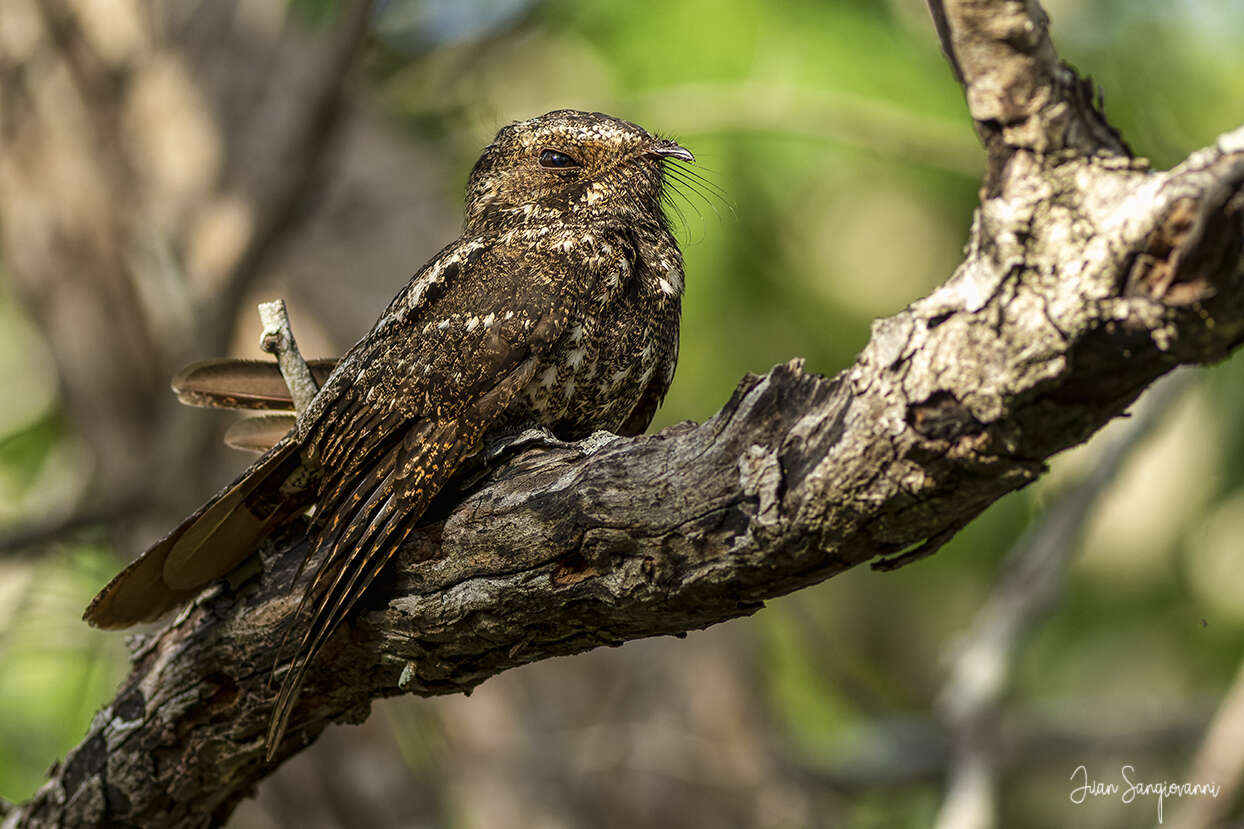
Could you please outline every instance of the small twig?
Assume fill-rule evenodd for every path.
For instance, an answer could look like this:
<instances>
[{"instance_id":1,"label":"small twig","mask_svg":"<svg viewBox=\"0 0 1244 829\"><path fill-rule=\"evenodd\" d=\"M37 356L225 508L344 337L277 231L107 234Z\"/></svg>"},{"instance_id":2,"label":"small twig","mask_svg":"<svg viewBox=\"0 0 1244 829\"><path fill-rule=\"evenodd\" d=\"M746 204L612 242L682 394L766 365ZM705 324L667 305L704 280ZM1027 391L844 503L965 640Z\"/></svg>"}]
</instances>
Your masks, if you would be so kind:
<instances>
[{"instance_id":1,"label":"small twig","mask_svg":"<svg viewBox=\"0 0 1244 829\"><path fill-rule=\"evenodd\" d=\"M258 312L264 327L260 342L260 349L276 356L281 373L289 390L296 413L301 414L316 396L318 387L306 362L300 353L293 335L284 300L278 299L271 302L258 304Z\"/></svg>"}]
</instances>

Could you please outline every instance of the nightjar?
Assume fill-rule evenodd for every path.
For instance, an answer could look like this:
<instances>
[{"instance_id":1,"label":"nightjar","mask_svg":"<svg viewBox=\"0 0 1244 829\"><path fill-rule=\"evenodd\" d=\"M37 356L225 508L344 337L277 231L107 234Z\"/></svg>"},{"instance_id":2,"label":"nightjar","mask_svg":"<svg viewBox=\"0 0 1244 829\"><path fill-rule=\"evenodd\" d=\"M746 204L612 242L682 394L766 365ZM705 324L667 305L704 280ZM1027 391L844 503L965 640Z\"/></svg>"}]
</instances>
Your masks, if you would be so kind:
<instances>
[{"instance_id":1,"label":"nightjar","mask_svg":"<svg viewBox=\"0 0 1244 829\"><path fill-rule=\"evenodd\" d=\"M235 567L275 528L313 507L311 565L315 574L303 598L297 631L302 637L278 696L268 737L270 755L281 740L299 688L312 660L420 518L429 502L489 434L541 425L563 439L578 439L598 429L634 435L646 429L670 384L677 359L683 261L662 207L670 161L693 162L691 152L634 124L598 113L561 110L503 127L469 174L464 232L416 273L367 334L342 358L291 430L240 477L132 563L97 594L84 615L92 625L114 629L156 619Z\"/></svg>"}]
</instances>

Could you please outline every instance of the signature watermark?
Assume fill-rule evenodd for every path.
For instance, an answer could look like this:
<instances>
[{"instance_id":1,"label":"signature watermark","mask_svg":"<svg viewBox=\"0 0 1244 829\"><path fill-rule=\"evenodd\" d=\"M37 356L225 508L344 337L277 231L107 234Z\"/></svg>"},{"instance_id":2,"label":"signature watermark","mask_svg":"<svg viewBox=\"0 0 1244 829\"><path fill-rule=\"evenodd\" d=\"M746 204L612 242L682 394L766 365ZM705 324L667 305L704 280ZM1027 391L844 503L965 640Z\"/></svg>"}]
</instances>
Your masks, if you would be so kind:
<instances>
[{"instance_id":1,"label":"signature watermark","mask_svg":"<svg viewBox=\"0 0 1244 829\"><path fill-rule=\"evenodd\" d=\"M1081 805L1090 797L1119 797L1122 803L1130 804L1142 797L1156 797L1157 818L1160 825L1163 821L1164 800L1169 797L1207 796L1217 798L1221 790L1221 786L1213 782L1203 783L1160 781L1135 781L1136 769L1128 763L1120 767L1121 782L1102 782L1089 777L1086 766L1082 764L1074 770L1069 780L1076 784L1070 794L1071 803Z\"/></svg>"}]
</instances>

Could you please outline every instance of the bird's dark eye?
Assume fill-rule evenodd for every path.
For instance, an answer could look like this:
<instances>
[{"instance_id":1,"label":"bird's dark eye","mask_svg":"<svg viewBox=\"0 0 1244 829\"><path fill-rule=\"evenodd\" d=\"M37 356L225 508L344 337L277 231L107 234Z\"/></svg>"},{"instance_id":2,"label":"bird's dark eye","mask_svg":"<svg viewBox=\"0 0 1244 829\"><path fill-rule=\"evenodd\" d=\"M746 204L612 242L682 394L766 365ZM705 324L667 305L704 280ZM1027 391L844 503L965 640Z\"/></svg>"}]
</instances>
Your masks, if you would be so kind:
<instances>
[{"instance_id":1,"label":"bird's dark eye","mask_svg":"<svg viewBox=\"0 0 1244 829\"><path fill-rule=\"evenodd\" d=\"M540 166L549 169L563 169L581 166L578 161L566 154L552 149L545 149L540 152L539 161Z\"/></svg>"}]
</instances>

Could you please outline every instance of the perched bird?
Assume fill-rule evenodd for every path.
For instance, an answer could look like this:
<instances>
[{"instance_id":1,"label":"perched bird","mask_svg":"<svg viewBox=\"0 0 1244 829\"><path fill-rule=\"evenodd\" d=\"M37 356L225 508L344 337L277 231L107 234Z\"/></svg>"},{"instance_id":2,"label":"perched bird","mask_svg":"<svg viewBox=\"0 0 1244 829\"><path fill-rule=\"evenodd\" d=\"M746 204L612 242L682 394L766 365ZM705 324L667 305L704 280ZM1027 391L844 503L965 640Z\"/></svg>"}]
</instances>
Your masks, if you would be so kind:
<instances>
[{"instance_id":1,"label":"perched bird","mask_svg":"<svg viewBox=\"0 0 1244 829\"><path fill-rule=\"evenodd\" d=\"M299 608L301 640L277 697L267 742L270 755L281 740L300 686L312 660L417 522L433 498L487 435L541 425L561 439L576 439L601 429L632 436L646 429L671 382L677 357L683 262L663 208L668 179L691 173L673 162L693 162L691 152L632 123L597 113L561 110L503 127L469 174L464 232L416 273L367 334L337 363L293 428L237 479L121 572L91 601L84 618L97 627L116 628L156 619L235 567L275 528L314 507L310 564L315 574ZM259 387L276 375L259 368Z\"/></svg>"}]
</instances>

